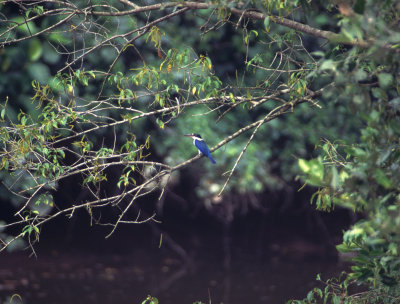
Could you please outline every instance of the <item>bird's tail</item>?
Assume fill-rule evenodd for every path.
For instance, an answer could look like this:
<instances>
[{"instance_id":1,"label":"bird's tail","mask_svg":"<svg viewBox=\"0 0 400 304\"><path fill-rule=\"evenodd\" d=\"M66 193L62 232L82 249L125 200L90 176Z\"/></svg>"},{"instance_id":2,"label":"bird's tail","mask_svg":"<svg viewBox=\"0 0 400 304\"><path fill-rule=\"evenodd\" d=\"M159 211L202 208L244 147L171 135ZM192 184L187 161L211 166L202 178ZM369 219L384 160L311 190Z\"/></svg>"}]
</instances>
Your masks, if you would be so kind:
<instances>
[{"instance_id":1,"label":"bird's tail","mask_svg":"<svg viewBox=\"0 0 400 304\"><path fill-rule=\"evenodd\" d=\"M210 153L208 156L210 160L213 164L216 164L216 162L212 157Z\"/></svg>"}]
</instances>

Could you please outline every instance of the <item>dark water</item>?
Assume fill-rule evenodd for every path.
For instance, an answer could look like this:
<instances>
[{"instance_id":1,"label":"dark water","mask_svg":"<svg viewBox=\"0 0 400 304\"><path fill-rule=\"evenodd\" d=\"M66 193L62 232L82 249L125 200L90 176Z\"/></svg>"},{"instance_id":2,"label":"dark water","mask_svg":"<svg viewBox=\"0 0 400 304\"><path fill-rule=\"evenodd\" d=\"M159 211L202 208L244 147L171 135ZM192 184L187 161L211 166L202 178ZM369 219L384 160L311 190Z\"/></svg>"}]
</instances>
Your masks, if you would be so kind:
<instances>
[{"instance_id":1,"label":"dark water","mask_svg":"<svg viewBox=\"0 0 400 304\"><path fill-rule=\"evenodd\" d=\"M302 256L302 259L290 260L276 256L269 258L251 258L247 256L236 255L234 248L230 268L224 267L219 254L214 255L209 251L204 255L197 253L192 261L185 263L174 255L156 247L151 250L136 249L129 253L117 254L88 252L66 253L55 251L51 253L42 253L36 258L28 258L26 253L2 256L0 260L0 295L1 303L9 302L9 297L17 293L25 303L87 303L141 303L149 293L158 298L161 304L204 302L221 303L283 303L292 298L302 298L306 296L306 292L317 285L315 279L317 272L326 277L339 273L341 268L333 261ZM14 297L14 303L20 303L18 298Z\"/></svg>"},{"instance_id":2,"label":"dark water","mask_svg":"<svg viewBox=\"0 0 400 304\"><path fill-rule=\"evenodd\" d=\"M98 226L88 227L87 218L83 217L82 223L64 225L56 224L46 226L36 247L37 257L29 257L29 251L10 254L0 252L0 303L10 303L11 296L18 293L23 303L36 304L50 303L67 304L98 304L119 303L140 304L149 294L158 298L161 304L192 303L196 301L215 304L267 303L272 304L283 303L291 299L303 299L309 290L319 285L315 278L318 273L326 279L339 274L346 266L337 263L337 257L328 254L334 251L333 245L339 242L343 224L338 224L337 217L333 217L334 221L324 220L324 226L309 216L282 217L276 216L253 218L245 217L227 230L216 221L204 220L198 221L187 216L179 216L175 213L170 219L164 219L163 224L151 228L147 225L132 226L121 228L109 239L104 239L108 229L96 231ZM12 303L21 303L20 298L14 296ZM160 249L161 228L164 232ZM168 235L173 239L172 243L168 241Z\"/></svg>"}]
</instances>

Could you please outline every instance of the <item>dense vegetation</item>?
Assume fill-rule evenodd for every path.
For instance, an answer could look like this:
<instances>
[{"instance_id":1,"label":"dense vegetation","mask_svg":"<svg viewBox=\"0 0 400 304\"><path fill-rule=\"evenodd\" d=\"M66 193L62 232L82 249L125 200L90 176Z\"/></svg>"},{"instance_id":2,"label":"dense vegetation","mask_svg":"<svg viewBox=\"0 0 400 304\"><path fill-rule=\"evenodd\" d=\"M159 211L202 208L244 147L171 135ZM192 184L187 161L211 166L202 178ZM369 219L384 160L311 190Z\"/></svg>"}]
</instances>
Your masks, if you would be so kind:
<instances>
[{"instance_id":1,"label":"dense vegetation","mask_svg":"<svg viewBox=\"0 0 400 304\"><path fill-rule=\"evenodd\" d=\"M86 210L94 224L110 225L110 235L122 223L140 223L155 220L155 214L143 217L135 202L149 198L161 200L169 187L175 187L181 183L180 172L196 161L204 168L195 194L206 203L231 202L239 195L243 198L266 189L285 189L296 176L317 190L311 200L320 211L329 211L340 205L364 216L344 234L339 251L353 253L353 270L338 280L327 280L325 290L315 289L304 299L292 303L318 303L320 299L327 303L398 303L400 299L400 170L399 166L400 110L400 0L375 1L367 0L326 2L312 1L171 1L55 1L0 1L0 53L1 63L0 94L1 176L3 183L2 199L12 204L16 214L2 226L17 231L13 236L1 231L2 251L23 239L29 243L33 252L43 224L61 216L74 216L76 210ZM184 133L200 133L208 142L218 164L214 166L195 152L190 140L180 139ZM86 190L60 203L54 201L54 194L72 181ZM368 291L350 295L347 286L364 283ZM115 217L102 219L101 213L113 207ZM252 200L241 199L233 208L241 208Z\"/></svg>"}]
</instances>

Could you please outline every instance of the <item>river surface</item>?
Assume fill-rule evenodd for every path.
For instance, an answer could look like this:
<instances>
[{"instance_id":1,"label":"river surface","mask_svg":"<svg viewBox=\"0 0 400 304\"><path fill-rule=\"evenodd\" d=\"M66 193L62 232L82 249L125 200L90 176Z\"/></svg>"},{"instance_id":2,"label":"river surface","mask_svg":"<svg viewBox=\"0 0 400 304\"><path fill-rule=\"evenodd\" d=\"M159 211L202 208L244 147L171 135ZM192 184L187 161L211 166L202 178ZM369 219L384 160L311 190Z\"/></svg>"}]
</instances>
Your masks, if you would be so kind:
<instances>
[{"instance_id":1,"label":"river surface","mask_svg":"<svg viewBox=\"0 0 400 304\"><path fill-rule=\"evenodd\" d=\"M0 303L9 303L10 296L17 294L11 303L21 303L19 295L24 303L38 304L49 303L69 304L120 303L141 303L149 295L157 297L162 304L192 303L199 300L205 303L228 303L232 304L253 303L284 303L291 298L300 299L305 297L308 291L319 284L315 281L316 274L321 273L324 279L339 273L343 267L332 260L326 260L304 256L300 259L279 258L279 254L269 258L240 254L241 248L232 248L232 255L229 267L223 266L221 253L205 252L197 252L189 262L184 262L170 251L156 247L151 250L146 250L139 248L128 253L106 253L87 250L74 252L70 250L39 253L37 258L28 256L26 252L11 255L3 254L0 259Z\"/></svg>"},{"instance_id":2,"label":"river surface","mask_svg":"<svg viewBox=\"0 0 400 304\"><path fill-rule=\"evenodd\" d=\"M346 266L340 263L335 255L334 245L340 242L343 224L338 223L336 215L331 222L324 219L324 225L313 223L312 217L298 216L243 217L228 229L216 221L192 218L174 212L174 217L165 217L162 224L122 226L108 239L104 239L110 229L88 224L87 218L82 217L82 223L69 221L66 225L54 224L45 226L35 247L36 256L29 257L30 250L11 253L0 253L0 303L49 304L55 303L60 304L141 304L148 295L158 298L160 304L190 304L196 301L215 304L223 303L228 304L260 303L271 304L285 303L291 299L303 299L311 289L317 286L322 287L315 279L318 273L324 280L338 275Z\"/></svg>"}]
</instances>

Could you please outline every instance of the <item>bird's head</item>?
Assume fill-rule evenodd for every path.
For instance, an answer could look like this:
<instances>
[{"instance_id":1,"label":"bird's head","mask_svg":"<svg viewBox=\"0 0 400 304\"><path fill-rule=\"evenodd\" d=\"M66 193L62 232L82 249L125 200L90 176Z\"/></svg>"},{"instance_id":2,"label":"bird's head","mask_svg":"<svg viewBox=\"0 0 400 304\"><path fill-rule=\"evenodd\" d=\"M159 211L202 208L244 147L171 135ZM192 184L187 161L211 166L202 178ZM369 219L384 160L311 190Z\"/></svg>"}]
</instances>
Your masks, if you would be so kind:
<instances>
[{"instance_id":1,"label":"bird's head","mask_svg":"<svg viewBox=\"0 0 400 304\"><path fill-rule=\"evenodd\" d=\"M199 134L193 133L189 134L185 134L184 136L190 137L196 139L202 139L202 138Z\"/></svg>"}]
</instances>

